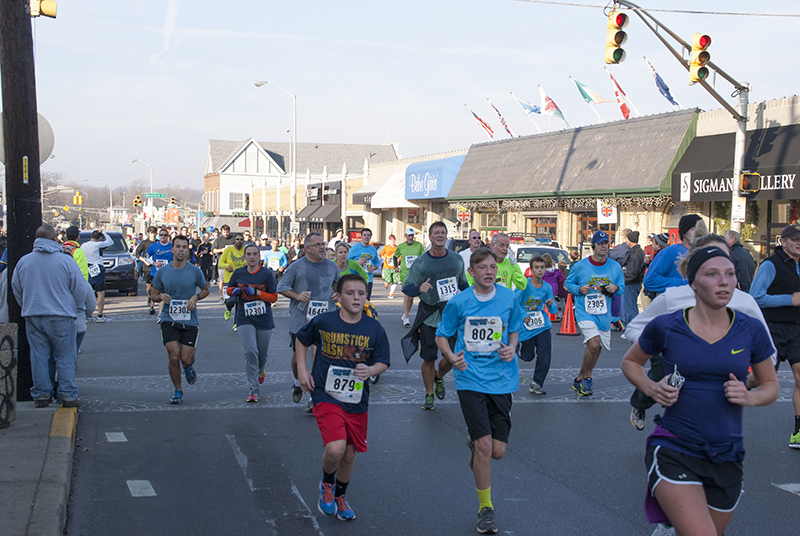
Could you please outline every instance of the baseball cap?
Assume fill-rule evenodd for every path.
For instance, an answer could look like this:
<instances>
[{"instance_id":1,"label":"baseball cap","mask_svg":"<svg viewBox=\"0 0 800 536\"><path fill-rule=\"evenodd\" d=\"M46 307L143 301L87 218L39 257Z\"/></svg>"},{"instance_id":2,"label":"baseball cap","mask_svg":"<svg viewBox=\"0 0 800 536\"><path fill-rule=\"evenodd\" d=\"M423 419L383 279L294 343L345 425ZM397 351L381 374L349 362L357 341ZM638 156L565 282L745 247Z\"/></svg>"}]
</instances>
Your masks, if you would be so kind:
<instances>
[{"instance_id":1,"label":"baseball cap","mask_svg":"<svg viewBox=\"0 0 800 536\"><path fill-rule=\"evenodd\" d=\"M609 242L609 238L607 233L601 230L594 232L592 237L591 244L594 245L604 242Z\"/></svg>"},{"instance_id":2,"label":"baseball cap","mask_svg":"<svg viewBox=\"0 0 800 536\"><path fill-rule=\"evenodd\" d=\"M267 239L269 238L267 234L265 233L263 234L262 234L260 238L263 239Z\"/></svg>"},{"instance_id":3,"label":"baseball cap","mask_svg":"<svg viewBox=\"0 0 800 536\"><path fill-rule=\"evenodd\" d=\"M414 229L409 227L406 231L405 234L406 235L415 235L415 231Z\"/></svg>"},{"instance_id":4,"label":"baseball cap","mask_svg":"<svg viewBox=\"0 0 800 536\"><path fill-rule=\"evenodd\" d=\"M796 224L790 224L783 228L781 234L781 238L794 239L800 237L800 225Z\"/></svg>"}]
</instances>

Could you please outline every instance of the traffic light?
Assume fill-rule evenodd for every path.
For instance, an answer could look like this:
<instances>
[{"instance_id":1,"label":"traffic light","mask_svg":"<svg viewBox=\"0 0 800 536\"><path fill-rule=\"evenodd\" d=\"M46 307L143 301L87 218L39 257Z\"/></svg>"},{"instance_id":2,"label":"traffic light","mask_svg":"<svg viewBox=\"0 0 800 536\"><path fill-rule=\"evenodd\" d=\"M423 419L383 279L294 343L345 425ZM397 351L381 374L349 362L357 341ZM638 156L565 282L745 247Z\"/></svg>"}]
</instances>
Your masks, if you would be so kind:
<instances>
[{"instance_id":1,"label":"traffic light","mask_svg":"<svg viewBox=\"0 0 800 536\"><path fill-rule=\"evenodd\" d=\"M757 193L760 189L760 183L761 175L757 173L751 173L742 173L740 180L740 191L744 193Z\"/></svg>"},{"instance_id":2,"label":"traffic light","mask_svg":"<svg viewBox=\"0 0 800 536\"><path fill-rule=\"evenodd\" d=\"M30 0L30 13L31 17L37 17L41 15L52 18L56 18L57 2L50 0Z\"/></svg>"},{"instance_id":3,"label":"traffic light","mask_svg":"<svg viewBox=\"0 0 800 536\"><path fill-rule=\"evenodd\" d=\"M705 66L710 60L710 54L707 50L711 43L711 39L709 35L695 33L693 37L692 49L690 63L690 78L691 82L699 82L706 79L709 74L709 69Z\"/></svg>"},{"instance_id":4,"label":"traffic light","mask_svg":"<svg viewBox=\"0 0 800 536\"><path fill-rule=\"evenodd\" d=\"M613 10L608 17L606 45L605 48L605 64L617 64L623 61L626 57L626 53L621 47L627 40L627 34L622 29L628 25L629 21L629 17L624 13Z\"/></svg>"},{"instance_id":5,"label":"traffic light","mask_svg":"<svg viewBox=\"0 0 800 536\"><path fill-rule=\"evenodd\" d=\"M140 195L136 195L133 204L134 207L141 207L142 205L142 200Z\"/></svg>"},{"instance_id":6,"label":"traffic light","mask_svg":"<svg viewBox=\"0 0 800 536\"><path fill-rule=\"evenodd\" d=\"M82 205L83 203L83 199L81 193L80 195L80 190L76 190L75 194L73 197L73 205Z\"/></svg>"},{"instance_id":7,"label":"traffic light","mask_svg":"<svg viewBox=\"0 0 800 536\"><path fill-rule=\"evenodd\" d=\"M173 195L170 199L170 205L176 206L176 199Z\"/></svg>"}]
</instances>

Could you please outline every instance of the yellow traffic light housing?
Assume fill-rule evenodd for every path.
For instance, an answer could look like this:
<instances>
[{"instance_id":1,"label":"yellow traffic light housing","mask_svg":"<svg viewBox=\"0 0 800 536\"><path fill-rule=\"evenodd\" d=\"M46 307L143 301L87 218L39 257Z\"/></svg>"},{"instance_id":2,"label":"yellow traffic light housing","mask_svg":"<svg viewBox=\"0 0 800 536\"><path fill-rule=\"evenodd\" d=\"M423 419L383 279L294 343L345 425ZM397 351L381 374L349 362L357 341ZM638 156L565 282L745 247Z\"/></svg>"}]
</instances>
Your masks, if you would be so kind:
<instances>
[{"instance_id":1,"label":"yellow traffic light housing","mask_svg":"<svg viewBox=\"0 0 800 536\"><path fill-rule=\"evenodd\" d=\"M83 204L83 200L79 190L76 190L75 194L73 197L73 205L79 205Z\"/></svg>"},{"instance_id":2,"label":"yellow traffic light housing","mask_svg":"<svg viewBox=\"0 0 800 536\"><path fill-rule=\"evenodd\" d=\"M30 0L30 11L31 17L45 16L52 18L56 18L57 6L57 2L50 0Z\"/></svg>"},{"instance_id":3,"label":"yellow traffic light housing","mask_svg":"<svg viewBox=\"0 0 800 536\"><path fill-rule=\"evenodd\" d=\"M622 30L629 24L629 17L624 13L613 10L608 17L606 45L605 46L605 64L617 64L623 61L626 57L626 53L621 47L627 40L627 33Z\"/></svg>"},{"instance_id":4,"label":"yellow traffic light housing","mask_svg":"<svg viewBox=\"0 0 800 536\"><path fill-rule=\"evenodd\" d=\"M173 195L170 199L170 204L172 205L176 205L176 199Z\"/></svg>"},{"instance_id":5,"label":"yellow traffic light housing","mask_svg":"<svg viewBox=\"0 0 800 536\"><path fill-rule=\"evenodd\" d=\"M749 194L756 193L760 191L761 176L759 173L752 173L749 172L741 174L740 179L739 188L742 193Z\"/></svg>"},{"instance_id":6,"label":"yellow traffic light housing","mask_svg":"<svg viewBox=\"0 0 800 536\"><path fill-rule=\"evenodd\" d=\"M710 54L707 50L711 43L711 39L709 35L695 33L693 37L692 49L690 61L690 81L695 83L706 79L709 74L709 69L705 66L710 60Z\"/></svg>"},{"instance_id":7,"label":"yellow traffic light housing","mask_svg":"<svg viewBox=\"0 0 800 536\"><path fill-rule=\"evenodd\" d=\"M134 207L141 207L142 205L142 200L140 195L136 195L133 204Z\"/></svg>"}]
</instances>

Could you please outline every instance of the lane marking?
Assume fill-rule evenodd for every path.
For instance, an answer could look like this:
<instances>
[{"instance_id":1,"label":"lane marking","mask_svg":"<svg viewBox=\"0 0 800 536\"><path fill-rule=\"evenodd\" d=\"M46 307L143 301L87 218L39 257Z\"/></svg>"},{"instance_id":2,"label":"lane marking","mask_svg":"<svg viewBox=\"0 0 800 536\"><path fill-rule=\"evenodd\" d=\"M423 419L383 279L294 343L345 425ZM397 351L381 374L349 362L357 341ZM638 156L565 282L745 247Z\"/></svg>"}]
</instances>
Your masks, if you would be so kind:
<instances>
[{"instance_id":1,"label":"lane marking","mask_svg":"<svg viewBox=\"0 0 800 536\"><path fill-rule=\"evenodd\" d=\"M316 531L319 536L324 536L324 534L321 530L319 523L315 514L311 510L296 486L292 480L292 492L298 499L305 509L307 513L302 517L305 517L311 521Z\"/></svg>"},{"instance_id":2,"label":"lane marking","mask_svg":"<svg viewBox=\"0 0 800 536\"><path fill-rule=\"evenodd\" d=\"M141 497L156 496L156 493L149 480L128 480L126 482L132 497Z\"/></svg>"},{"instance_id":3,"label":"lane marking","mask_svg":"<svg viewBox=\"0 0 800 536\"><path fill-rule=\"evenodd\" d=\"M232 449L237 462L240 467L251 492L255 491L260 488L255 488L253 484L253 480L247 476L248 458L241 450L237 443L234 435L226 434L226 437Z\"/></svg>"},{"instance_id":4,"label":"lane marking","mask_svg":"<svg viewBox=\"0 0 800 536\"><path fill-rule=\"evenodd\" d=\"M108 442L128 442L127 438L123 432L106 432L105 434Z\"/></svg>"},{"instance_id":5,"label":"lane marking","mask_svg":"<svg viewBox=\"0 0 800 536\"><path fill-rule=\"evenodd\" d=\"M788 491L797 495L800 496L800 483L777 484L773 483L773 486L783 490Z\"/></svg>"}]
</instances>

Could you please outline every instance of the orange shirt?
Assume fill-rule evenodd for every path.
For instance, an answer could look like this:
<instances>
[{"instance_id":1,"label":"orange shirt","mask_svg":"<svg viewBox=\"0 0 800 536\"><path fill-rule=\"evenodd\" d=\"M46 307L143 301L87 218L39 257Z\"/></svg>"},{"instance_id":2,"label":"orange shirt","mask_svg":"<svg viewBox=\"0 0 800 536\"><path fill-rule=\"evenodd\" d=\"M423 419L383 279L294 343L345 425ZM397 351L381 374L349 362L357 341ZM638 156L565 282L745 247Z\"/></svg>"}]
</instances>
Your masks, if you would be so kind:
<instances>
[{"instance_id":1,"label":"orange shirt","mask_svg":"<svg viewBox=\"0 0 800 536\"><path fill-rule=\"evenodd\" d=\"M381 252L379 256L383 260L383 264L384 268L395 268L394 259L394 255L398 246L394 246L387 244Z\"/></svg>"}]
</instances>

